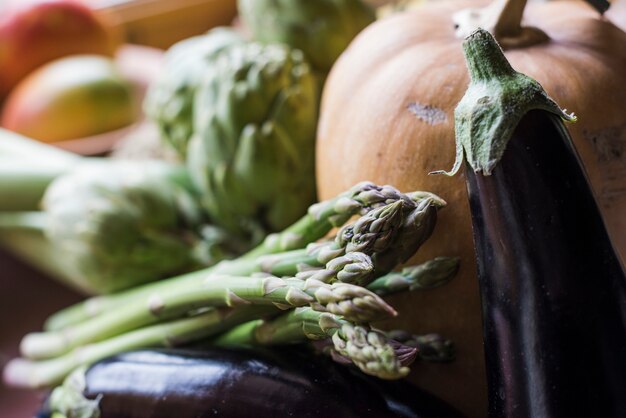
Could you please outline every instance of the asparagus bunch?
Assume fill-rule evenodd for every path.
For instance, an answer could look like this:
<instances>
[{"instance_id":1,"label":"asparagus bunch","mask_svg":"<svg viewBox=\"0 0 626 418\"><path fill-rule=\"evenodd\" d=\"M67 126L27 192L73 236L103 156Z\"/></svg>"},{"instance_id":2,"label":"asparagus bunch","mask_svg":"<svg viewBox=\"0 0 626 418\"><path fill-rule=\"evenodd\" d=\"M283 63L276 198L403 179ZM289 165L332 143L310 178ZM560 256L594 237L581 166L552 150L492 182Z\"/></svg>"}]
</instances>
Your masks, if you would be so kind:
<instances>
[{"instance_id":1,"label":"asparagus bunch","mask_svg":"<svg viewBox=\"0 0 626 418\"><path fill-rule=\"evenodd\" d=\"M156 292L168 292L177 288L183 283L199 283L209 274L249 275L258 272L264 272L276 275L295 275L300 270L324 266L324 259L316 259L309 252L323 253L322 246L314 244L308 249L303 248L322 238L333 228L343 225L354 215L365 215L370 211L402 199L407 207L425 200L432 202L425 211L432 223L425 223L423 227L432 227L433 212L444 206L445 202L432 193L420 192L404 194L389 186L380 186L364 181L332 199L314 204L308 210L306 215L282 232L268 235L261 244L236 260L224 261L212 268L189 273L174 279L160 281L114 294L97 296L52 315L45 325L45 329L51 331L63 328L118 308L123 305ZM335 270L346 259L339 259L329 263L328 269ZM344 274L357 267L358 263L353 263L352 267L348 266L343 267ZM430 229L423 229L421 234L424 241L430 234ZM332 245L331 241L325 245Z\"/></svg>"},{"instance_id":2,"label":"asparagus bunch","mask_svg":"<svg viewBox=\"0 0 626 418\"><path fill-rule=\"evenodd\" d=\"M406 365L415 358L416 348L390 339L385 333L372 329L371 322L396 315L396 311L380 297L404 289L429 288L448 281L454 273L459 260L440 258L420 266L390 273L393 268L407 260L432 233L438 209L445 205L442 200L429 193L403 194L391 187L362 183L334 199L312 206L305 217L281 233L270 236L254 250L238 259L222 263L214 267L126 291L89 300L51 317L45 332L29 334L23 340L21 348L24 359L13 360L5 370L5 381L15 385L37 387L57 384L75 368L130 349L183 344L214 337L217 344L280 344L311 339L331 339L336 355L348 360L365 372L384 378L402 378L408 371ZM355 214L362 215L339 229L334 239L318 242L333 226L339 226Z\"/></svg>"}]
</instances>

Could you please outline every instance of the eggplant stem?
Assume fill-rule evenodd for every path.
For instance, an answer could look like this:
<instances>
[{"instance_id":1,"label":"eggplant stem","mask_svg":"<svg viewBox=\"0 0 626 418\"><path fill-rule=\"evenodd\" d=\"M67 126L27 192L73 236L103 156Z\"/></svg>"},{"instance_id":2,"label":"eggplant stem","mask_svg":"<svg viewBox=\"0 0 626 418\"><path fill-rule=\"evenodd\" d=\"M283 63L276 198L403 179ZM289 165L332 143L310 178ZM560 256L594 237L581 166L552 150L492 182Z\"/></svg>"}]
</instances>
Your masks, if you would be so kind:
<instances>
[{"instance_id":1,"label":"eggplant stem","mask_svg":"<svg viewBox=\"0 0 626 418\"><path fill-rule=\"evenodd\" d=\"M451 171L436 171L431 174L454 175L459 171L465 158L474 171L489 175L500 160L517 125L524 115L534 109L544 110L559 116L563 121L576 122L574 113L569 114L558 106L547 94L539 83L526 75L516 72L507 61L502 50L492 35L484 29L476 29L462 44L470 75L470 85L455 110L456 159Z\"/></svg>"}]
</instances>

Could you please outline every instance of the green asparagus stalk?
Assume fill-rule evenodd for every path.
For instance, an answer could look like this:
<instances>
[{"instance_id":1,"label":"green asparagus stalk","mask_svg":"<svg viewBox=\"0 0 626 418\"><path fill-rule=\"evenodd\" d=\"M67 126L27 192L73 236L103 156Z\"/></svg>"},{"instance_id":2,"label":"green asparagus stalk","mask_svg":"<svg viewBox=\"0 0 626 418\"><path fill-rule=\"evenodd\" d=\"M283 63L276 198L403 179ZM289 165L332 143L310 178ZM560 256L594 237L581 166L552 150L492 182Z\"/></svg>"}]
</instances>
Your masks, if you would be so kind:
<instances>
[{"instance_id":1,"label":"green asparagus stalk","mask_svg":"<svg viewBox=\"0 0 626 418\"><path fill-rule=\"evenodd\" d=\"M368 322L396 315L395 310L388 305L378 296L364 288L344 283L327 284L314 279L300 280L287 280L272 276L266 277L243 277L214 275L209 277L199 286L186 287L163 293L153 293L142 300L138 301L61 331L28 334L22 341L21 350L23 356L33 359L45 359L60 356L77 347L96 342L165 320L177 318L197 309L223 306L234 307L244 305L273 305L283 309L310 305L316 310L337 314L356 322Z\"/></svg>"},{"instance_id":2,"label":"green asparagus stalk","mask_svg":"<svg viewBox=\"0 0 626 418\"><path fill-rule=\"evenodd\" d=\"M355 268L360 269L357 275L342 275L339 280L365 286L374 278L390 271L413 255L421 245L432 233L436 220L437 209L442 206L441 200L431 195L417 202L398 200L371 210L351 224L345 226L338 231L336 240L309 244L306 249L310 259L304 263L311 269L331 262L326 268L335 269L331 266L343 261L337 257L354 252L362 253L371 258L370 262L375 268L368 274L364 274L363 265ZM279 254L265 257L265 265L271 267L274 274L293 274L286 271L293 266L293 260Z\"/></svg>"},{"instance_id":3,"label":"green asparagus stalk","mask_svg":"<svg viewBox=\"0 0 626 418\"><path fill-rule=\"evenodd\" d=\"M402 200L409 202L411 198L390 186L378 186L370 182L362 182L334 198L311 205L306 215L282 232L268 235L260 245L248 253L245 257L254 258L260 255L277 253L305 247L309 243L316 241L324 236L334 227L342 226L353 216L358 214L362 215L377 207L386 205L395 201ZM415 198L421 200L426 195L416 195Z\"/></svg>"},{"instance_id":4,"label":"green asparagus stalk","mask_svg":"<svg viewBox=\"0 0 626 418\"><path fill-rule=\"evenodd\" d=\"M19 358L11 361L5 366L3 376L5 383L18 387L41 388L58 384L71 372L78 367L88 365L105 358L126 351L142 348L178 346L210 337L251 319L272 312L275 308L252 306L234 310L229 308L223 309L214 309L191 317L158 324L136 330L101 342L80 347L60 357L43 361L33 361Z\"/></svg>"},{"instance_id":5,"label":"green asparagus stalk","mask_svg":"<svg viewBox=\"0 0 626 418\"><path fill-rule=\"evenodd\" d=\"M393 246L387 248L372 255L372 260L376 268L375 277L385 274L391 271L414 255L418 248L429 238L433 231L437 220L437 210L446 203L435 197L428 197L421 200L417 201L414 208L405 212L402 225Z\"/></svg>"},{"instance_id":6,"label":"green asparagus stalk","mask_svg":"<svg viewBox=\"0 0 626 418\"><path fill-rule=\"evenodd\" d=\"M235 260L224 261L212 267L188 273L160 281L151 283L114 294L96 296L62 310L52 315L43 326L46 331L57 331L80 323L110 311L115 310L126 304L133 303L155 293L167 293L181 287L183 288L199 284L209 276L214 275L235 275L244 276L259 272L266 272L272 274L278 274L272 267L274 260L270 264L262 257L251 259L241 257ZM300 265L311 261L311 257L303 250L295 250L290 252L283 253L282 257L289 260L289 267L284 263L279 264L282 269L289 271L291 275L296 274Z\"/></svg>"},{"instance_id":7,"label":"green asparagus stalk","mask_svg":"<svg viewBox=\"0 0 626 418\"><path fill-rule=\"evenodd\" d=\"M374 273L374 265L369 255L359 252L349 252L342 256L339 256L327 262L325 268L303 268L296 274L296 278L303 280L311 278L327 283L335 281L346 283L356 283L365 282Z\"/></svg>"},{"instance_id":8,"label":"green asparagus stalk","mask_svg":"<svg viewBox=\"0 0 626 418\"><path fill-rule=\"evenodd\" d=\"M367 289L338 281L332 284L323 283L344 275L343 269L353 270L355 265L347 260L353 260L366 271L371 271L372 267L367 256L358 252L348 254L330 262L336 265L334 270L327 269L306 271L291 279L283 279L272 276L256 277L240 277L221 275L208 275L203 284L197 288L179 288L176 292L154 293L142 300L76 325L55 332L31 333L24 338L21 349L24 356L34 359L55 357L81 345L103 340L107 338L164 320L179 317L195 309L219 306L236 306L240 304L272 304L282 308L287 308L311 305L317 311L334 313L354 322L369 322L396 314L392 308L370 291L383 295L409 290L427 289L444 284L452 278L458 269L458 258L439 257L417 266L405 268L402 272L388 274L372 282Z\"/></svg>"},{"instance_id":9,"label":"green asparagus stalk","mask_svg":"<svg viewBox=\"0 0 626 418\"><path fill-rule=\"evenodd\" d=\"M445 284L455 276L459 267L459 259L456 257L436 257L436 258L415 266L410 266L403 269L399 272L393 272L379 278L370 283L367 288L377 294L382 296L400 292L407 290L418 290L435 288Z\"/></svg>"},{"instance_id":10,"label":"green asparagus stalk","mask_svg":"<svg viewBox=\"0 0 626 418\"><path fill-rule=\"evenodd\" d=\"M332 260L351 252L357 252L365 254L370 257L378 251L386 250L393 244L403 221L403 210L405 205L401 199L389 204L373 209L357 219L354 223L344 226L338 233L334 240L309 244L305 250L310 259L299 262L313 268L323 266ZM282 252L276 255L264 257L264 265L267 270L271 269L276 275L289 275L293 260L284 257Z\"/></svg>"},{"instance_id":11,"label":"green asparagus stalk","mask_svg":"<svg viewBox=\"0 0 626 418\"><path fill-rule=\"evenodd\" d=\"M297 308L270 321L258 320L249 322L235 327L216 338L213 343L221 346L244 345L276 345L300 342L310 339L315 340L331 338L335 349L339 354L353 363L365 373L385 379L396 379L406 376L409 371L407 366L414 360L417 349L393 343L387 339L384 333L370 328L366 325L357 325L337 315L315 311L310 308Z\"/></svg>"},{"instance_id":12,"label":"green asparagus stalk","mask_svg":"<svg viewBox=\"0 0 626 418\"><path fill-rule=\"evenodd\" d=\"M242 306L236 309L228 308L211 309L196 316L149 326L99 342L75 349L69 353L55 359L46 361L14 360L5 369L5 380L12 385L35 387L49 386L58 382L75 367L86 365L119 352L139 348L167 346L191 342L211 337L228 330L216 339L215 343L224 345L243 344L278 344L298 342L308 339L322 339L334 335L326 324L350 323L336 314L319 312L309 308L299 308L272 321L252 320L276 312L273 306ZM394 352L400 364L392 362L384 367L372 362L363 362L361 357L357 357L357 365L376 375L390 375L389 370L398 370L393 376L406 372L400 369L406 366L415 355L415 349L407 351L407 346L421 350L420 358L432 361L445 361L453 358L453 346L446 340L432 336L414 336L396 331L388 334L387 339L393 348L393 338L403 342L402 346L395 345ZM392 273L370 284L379 294L387 294L399 291L396 280L386 280L396 277L398 273ZM340 339L341 357L346 359L361 352ZM414 290L421 286L405 286L402 288ZM417 268L413 271L429 271ZM284 279L291 282L300 279Z\"/></svg>"},{"instance_id":13,"label":"green asparagus stalk","mask_svg":"<svg viewBox=\"0 0 626 418\"><path fill-rule=\"evenodd\" d=\"M437 208L442 206L441 199L427 193L421 193L417 202L387 186L379 187L364 183L352 189L350 196L358 196L358 210L354 209L354 205L345 203L345 195L320 204L292 227L270 238L250 253L236 260L223 262L211 268L135 288L121 293L93 298L55 314L47 322L45 328L49 330L58 330L113 309L154 292L164 292L202 280L208 274L248 275L252 273L262 271L281 276L285 275L294 276L303 266L318 267L347 252L340 246L351 244L353 250L358 249L357 242L361 245L373 236L364 234L366 224L374 228L382 228L383 220L374 221L373 215L385 216L386 221L402 221L396 214L400 207L405 211L410 211L403 222L402 233L400 237L402 244L400 253L405 257L406 235L412 235L412 242L419 244L431 234L433 221L424 222L424 218L435 217ZM329 231L337 220L344 215L348 221L347 213L370 209L362 216L370 220L361 222L356 235L352 229L343 231L340 241L312 245L306 250L296 250L275 255L260 255L270 251L278 251L284 248L280 243L293 242L294 230L311 232L306 241L318 239ZM385 226L385 239L380 242L388 241L389 231L398 229ZM305 224L316 225L309 228L303 228ZM388 266L383 269L378 269L382 275ZM369 248L379 250L380 245ZM390 205L393 209L383 210ZM352 208L347 212L343 211L348 207ZM411 254L416 251L417 245Z\"/></svg>"}]
</instances>

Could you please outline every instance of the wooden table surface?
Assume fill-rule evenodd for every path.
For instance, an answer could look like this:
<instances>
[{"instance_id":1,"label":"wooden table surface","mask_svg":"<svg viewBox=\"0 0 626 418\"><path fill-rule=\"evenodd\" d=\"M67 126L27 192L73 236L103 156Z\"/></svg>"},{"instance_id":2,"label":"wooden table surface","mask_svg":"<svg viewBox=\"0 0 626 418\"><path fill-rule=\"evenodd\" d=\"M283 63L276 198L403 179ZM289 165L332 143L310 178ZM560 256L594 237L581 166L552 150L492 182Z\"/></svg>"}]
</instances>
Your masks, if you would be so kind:
<instances>
[{"instance_id":1,"label":"wooden table surface","mask_svg":"<svg viewBox=\"0 0 626 418\"><path fill-rule=\"evenodd\" d=\"M81 295L64 287L28 265L17 259L0 248L0 369L10 359L17 356L19 341L26 332L40 330L44 320L50 314L81 299ZM10 388L0 382L0 418L32 418L45 396L45 391L34 391Z\"/></svg>"}]
</instances>

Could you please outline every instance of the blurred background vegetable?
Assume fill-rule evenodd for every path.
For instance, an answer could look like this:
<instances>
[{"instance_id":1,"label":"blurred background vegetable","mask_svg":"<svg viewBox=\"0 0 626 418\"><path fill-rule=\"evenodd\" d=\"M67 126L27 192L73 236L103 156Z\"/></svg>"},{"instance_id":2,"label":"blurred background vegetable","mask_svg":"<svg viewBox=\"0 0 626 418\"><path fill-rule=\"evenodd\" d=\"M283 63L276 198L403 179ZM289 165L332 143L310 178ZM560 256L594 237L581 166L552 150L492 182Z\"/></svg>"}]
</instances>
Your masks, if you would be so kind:
<instances>
[{"instance_id":1,"label":"blurred background vegetable","mask_svg":"<svg viewBox=\"0 0 626 418\"><path fill-rule=\"evenodd\" d=\"M232 29L224 27L211 30L205 35L201 35L186 39L175 44L166 52L164 67L159 77L150 87L144 103L144 108L147 115L159 127L161 138L177 151L182 159L186 157L187 144L193 132L193 106L195 94L199 87L205 74L215 63L217 54L233 44L244 42L242 36Z\"/></svg>"},{"instance_id":2,"label":"blurred background vegetable","mask_svg":"<svg viewBox=\"0 0 626 418\"><path fill-rule=\"evenodd\" d=\"M0 75L0 100L23 78L38 67L54 59L73 54L95 54L112 56L119 43L117 35L105 21L90 8L78 0L47 0L39 1L13 2L3 8L0 20L0 37L3 46L0 50L0 66L3 70Z\"/></svg>"},{"instance_id":3,"label":"blurred background vegetable","mask_svg":"<svg viewBox=\"0 0 626 418\"><path fill-rule=\"evenodd\" d=\"M107 293L161 278L174 273L209 265L236 254L238 249L227 250L226 235L206 222L184 169L157 162L145 162L139 165L133 162L119 161L88 165L73 170L54 180L45 192L42 212L0 212L0 231L26 229L40 232L52 250L62 261L68 283L90 293ZM55 264L56 257L48 260Z\"/></svg>"},{"instance_id":4,"label":"blurred background vegetable","mask_svg":"<svg viewBox=\"0 0 626 418\"><path fill-rule=\"evenodd\" d=\"M2 127L44 142L62 141L94 135L129 125L137 119L135 96L132 85L116 68L113 59L96 55L72 55L45 64L25 77L11 92L7 98L3 108L1 122Z\"/></svg>"},{"instance_id":5,"label":"blurred background vegetable","mask_svg":"<svg viewBox=\"0 0 626 418\"><path fill-rule=\"evenodd\" d=\"M360 0L319 0L315 1L299 0L238 0L238 8L241 19L255 40L264 43L283 43L303 51L313 68L323 74L328 73L335 61L358 33L375 20L375 10Z\"/></svg>"},{"instance_id":6,"label":"blurred background vegetable","mask_svg":"<svg viewBox=\"0 0 626 418\"><path fill-rule=\"evenodd\" d=\"M106 293L203 266L207 266L242 253L248 246L209 223L184 167L156 161L130 161L84 158L11 134L2 138L0 149L6 162L0 171L0 228L5 244L15 245L21 254L69 284L89 293Z\"/></svg>"},{"instance_id":7,"label":"blurred background vegetable","mask_svg":"<svg viewBox=\"0 0 626 418\"><path fill-rule=\"evenodd\" d=\"M201 192L203 205L216 224L235 234L251 236L252 242L257 242L268 232L283 229L301 216L315 199L314 153L319 86L301 52L285 46L248 43L234 45L218 56L214 65L206 74L194 100L194 133L190 142L187 163L191 178Z\"/></svg>"}]
</instances>

